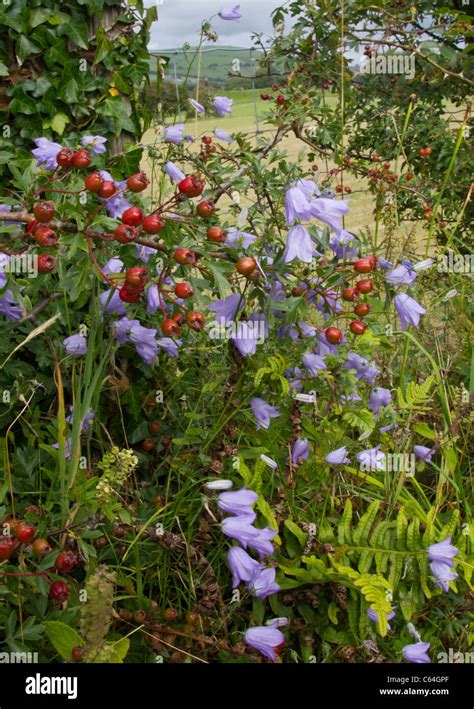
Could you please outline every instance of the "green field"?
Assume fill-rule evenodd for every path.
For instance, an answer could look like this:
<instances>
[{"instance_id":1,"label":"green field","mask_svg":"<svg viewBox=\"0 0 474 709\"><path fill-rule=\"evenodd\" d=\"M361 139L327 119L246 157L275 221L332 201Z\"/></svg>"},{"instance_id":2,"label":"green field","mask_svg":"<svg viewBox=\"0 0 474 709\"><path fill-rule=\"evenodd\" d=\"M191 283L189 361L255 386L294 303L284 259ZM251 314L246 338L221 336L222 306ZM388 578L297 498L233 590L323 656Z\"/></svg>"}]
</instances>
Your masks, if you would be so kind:
<instances>
[{"instance_id":1,"label":"green field","mask_svg":"<svg viewBox=\"0 0 474 709\"><path fill-rule=\"evenodd\" d=\"M249 49L230 46L210 46L203 49L201 55L201 63L200 74L201 78L213 81L223 81L227 79L229 72L235 72L234 60L240 60L240 71L244 77L254 75L256 62L262 52L255 50L251 53L255 62L251 62L251 54ZM176 75L181 78L187 75L189 70L189 78L196 78L198 74L198 61L195 47L185 52L181 49L169 49L157 50L158 55L169 58L169 63L165 69L166 78L173 78L176 64ZM157 59L154 55L150 60L150 73L156 75L157 71Z\"/></svg>"}]
</instances>

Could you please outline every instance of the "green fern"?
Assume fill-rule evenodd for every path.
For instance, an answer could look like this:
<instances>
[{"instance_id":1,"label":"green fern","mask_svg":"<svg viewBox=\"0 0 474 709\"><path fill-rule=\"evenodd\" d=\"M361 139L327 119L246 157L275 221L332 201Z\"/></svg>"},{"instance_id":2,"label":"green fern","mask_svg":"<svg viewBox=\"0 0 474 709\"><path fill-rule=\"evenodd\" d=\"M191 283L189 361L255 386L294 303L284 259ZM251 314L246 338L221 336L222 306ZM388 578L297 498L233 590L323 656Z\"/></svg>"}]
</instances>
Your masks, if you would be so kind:
<instances>
[{"instance_id":1,"label":"green fern","mask_svg":"<svg viewBox=\"0 0 474 709\"><path fill-rule=\"evenodd\" d=\"M278 353L267 358L267 366L260 368L256 373L254 380L255 388L258 388L262 382L264 378L268 378L271 383L279 384L283 395L288 395L290 391L290 385L288 380L285 376L285 372L289 365L288 361Z\"/></svg>"},{"instance_id":2,"label":"green fern","mask_svg":"<svg viewBox=\"0 0 474 709\"><path fill-rule=\"evenodd\" d=\"M397 393L398 409L403 410L417 411L419 412L427 410L427 405L431 397L431 391L435 382L435 375L430 375L425 381L419 384L410 381L407 385L405 395L401 388L397 388Z\"/></svg>"}]
</instances>

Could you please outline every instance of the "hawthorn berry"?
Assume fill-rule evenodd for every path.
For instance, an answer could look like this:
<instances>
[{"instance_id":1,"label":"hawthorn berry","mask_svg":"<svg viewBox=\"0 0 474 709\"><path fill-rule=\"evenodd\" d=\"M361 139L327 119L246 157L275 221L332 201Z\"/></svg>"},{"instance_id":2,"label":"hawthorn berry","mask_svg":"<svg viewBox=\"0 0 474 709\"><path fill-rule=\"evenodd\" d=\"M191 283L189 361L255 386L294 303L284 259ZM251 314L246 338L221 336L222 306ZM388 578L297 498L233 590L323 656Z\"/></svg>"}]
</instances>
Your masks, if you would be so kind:
<instances>
[{"instance_id":1,"label":"hawthorn berry","mask_svg":"<svg viewBox=\"0 0 474 709\"><path fill-rule=\"evenodd\" d=\"M186 299L190 297L194 294L194 290L192 286L185 282L183 282L176 285L174 291L179 298Z\"/></svg>"},{"instance_id":2,"label":"hawthorn berry","mask_svg":"<svg viewBox=\"0 0 474 709\"><path fill-rule=\"evenodd\" d=\"M306 291L306 290L304 287L300 286L296 287L293 287L291 291L292 296L297 297L299 297L303 295Z\"/></svg>"},{"instance_id":3,"label":"hawthorn berry","mask_svg":"<svg viewBox=\"0 0 474 709\"><path fill-rule=\"evenodd\" d=\"M162 322L161 327L162 332L165 337L174 337L180 334L180 328L178 324L175 320L171 319L167 319Z\"/></svg>"},{"instance_id":4,"label":"hawthorn berry","mask_svg":"<svg viewBox=\"0 0 474 709\"><path fill-rule=\"evenodd\" d=\"M71 160L72 164L77 168L85 168L89 167L92 161L89 153L86 149L81 149L73 154Z\"/></svg>"},{"instance_id":5,"label":"hawthorn berry","mask_svg":"<svg viewBox=\"0 0 474 709\"><path fill-rule=\"evenodd\" d=\"M56 558L55 562L55 566L57 570L63 573L69 573L74 567L77 563L77 557L72 551L68 550L60 552Z\"/></svg>"},{"instance_id":6,"label":"hawthorn berry","mask_svg":"<svg viewBox=\"0 0 474 709\"><path fill-rule=\"evenodd\" d=\"M143 222L144 216L143 211L138 206L133 206L125 210L121 218L122 223L128 226L137 227Z\"/></svg>"},{"instance_id":7,"label":"hawthorn berry","mask_svg":"<svg viewBox=\"0 0 474 709\"><path fill-rule=\"evenodd\" d=\"M143 289L147 282L147 272L145 268L139 267L133 267L127 269L125 277L125 282L128 287L133 287Z\"/></svg>"},{"instance_id":8,"label":"hawthorn berry","mask_svg":"<svg viewBox=\"0 0 474 709\"><path fill-rule=\"evenodd\" d=\"M71 655L72 659L76 662L81 662L83 658L84 654L84 647L79 645L72 648Z\"/></svg>"},{"instance_id":9,"label":"hawthorn berry","mask_svg":"<svg viewBox=\"0 0 474 709\"><path fill-rule=\"evenodd\" d=\"M237 261L236 266L237 271L242 275L249 276L257 267L257 263L255 259L251 257L242 257Z\"/></svg>"},{"instance_id":10,"label":"hawthorn berry","mask_svg":"<svg viewBox=\"0 0 474 709\"><path fill-rule=\"evenodd\" d=\"M197 206L196 210L199 216L206 218L210 217L215 211L216 207L213 201L207 199L200 202Z\"/></svg>"},{"instance_id":11,"label":"hawthorn berry","mask_svg":"<svg viewBox=\"0 0 474 709\"><path fill-rule=\"evenodd\" d=\"M148 429L152 435L155 435L159 433L161 427L159 422L157 421L150 422Z\"/></svg>"},{"instance_id":12,"label":"hawthorn berry","mask_svg":"<svg viewBox=\"0 0 474 709\"><path fill-rule=\"evenodd\" d=\"M180 192L190 198L196 197L200 195L203 191L205 186L205 182L197 175L186 176L178 185L178 188Z\"/></svg>"},{"instance_id":13,"label":"hawthorn berry","mask_svg":"<svg viewBox=\"0 0 474 709\"><path fill-rule=\"evenodd\" d=\"M84 181L85 188L90 191L94 193L99 193L104 183L104 179L100 176L99 172L93 172L86 177Z\"/></svg>"},{"instance_id":14,"label":"hawthorn berry","mask_svg":"<svg viewBox=\"0 0 474 709\"><path fill-rule=\"evenodd\" d=\"M27 544L34 538L36 531L34 525L29 524L26 522L20 522L16 529L16 535L17 539L20 543Z\"/></svg>"},{"instance_id":15,"label":"hawthorn berry","mask_svg":"<svg viewBox=\"0 0 474 709\"><path fill-rule=\"evenodd\" d=\"M174 251L173 257L176 262L182 265L193 265L197 263L197 256L195 252L191 250L183 248L179 248Z\"/></svg>"},{"instance_id":16,"label":"hawthorn berry","mask_svg":"<svg viewBox=\"0 0 474 709\"><path fill-rule=\"evenodd\" d=\"M50 221L53 217L55 213L55 208L54 204L50 201L41 201L34 205L33 210L34 215L37 221L42 223Z\"/></svg>"},{"instance_id":17,"label":"hawthorn berry","mask_svg":"<svg viewBox=\"0 0 474 709\"><path fill-rule=\"evenodd\" d=\"M338 328L334 327L330 327L325 330L325 334L326 338L330 343L335 345L340 344L343 338L343 334Z\"/></svg>"},{"instance_id":18,"label":"hawthorn berry","mask_svg":"<svg viewBox=\"0 0 474 709\"><path fill-rule=\"evenodd\" d=\"M279 105L284 105L286 101L286 99L284 95L280 94L277 98L276 100Z\"/></svg>"},{"instance_id":19,"label":"hawthorn berry","mask_svg":"<svg viewBox=\"0 0 474 709\"><path fill-rule=\"evenodd\" d=\"M408 172L410 173L407 173L406 177L407 181L411 181L413 179L414 175L412 172Z\"/></svg>"},{"instance_id":20,"label":"hawthorn berry","mask_svg":"<svg viewBox=\"0 0 474 709\"><path fill-rule=\"evenodd\" d=\"M356 283L356 288L358 292L363 294L367 294L373 291L373 284L372 280L368 279L364 279L359 281Z\"/></svg>"},{"instance_id":21,"label":"hawthorn berry","mask_svg":"<svg viewBox=\"0 0 474 709\"><path fill-rule=\"evenodd\" d=\"M114 182L109 180L104 180L102 185L98 193L99 197L104 199L108 199L114 195L117 191L117 189Z\"/></svg>"},{"instance_id":22,"label":"hawthorn berry","mask_svg":"<svg viewBox=\"0 0 474 709\"><path fill-rule=\"evenodd\" d=\"M351 332L356 335L361 335L365 332L366 328L366 324L358 320L355 321L351 322L349 327L350 327Z\"/></svg>"},{"instance_id":23,"label":"hawthorn berry","mask_svg":"<svg viewBox=\"0 0 474 709\"><path fill-rule=\"evenodd\" d=\"M71 164L72 158L75 152L69 148L62 148L56 156L56 161L59 166L66 166Z\"/></svg>"},{"instance_id":24,"label":"hawthorn berry","mask_svg":"<svg viewBox=\"0 0 474 709\"><path fill-rule=\"evenodd\" d=\"M115 229L114 234L116 241L123 244L127 244L135 240L138 236L138 232L134 227L122 224Z\"/></svg>"},{"instance_id":25,"label":"hawthorn berry","mask_svg":"<svg viewBox=\"0 0 474 709\"><path fill-rule=\"evenodd\" d=\"M34 232L34 239L39 246L46 247L51 247L55 246L58 242L59 238L55 231L48 227L44 226L38 226Z\"/></svg>"},{"instance_id":26,"label":"hawthorn berry","mask_svg":"<svg viewBox=\"0 0 474 709\"><path fill-rule=\"evenodd\" d=\"M207 240L216 243L223 243L225 240L225 230L217 226L211 226L207 231Z\"/></svg>"},{"instance_id":27,"label":"hawthorn berry","mask_svg":"<svg viewBox=\"0 0 474 709\"><path fill-rule=\"evenodd\" d=\"M147 613L143 610L136 610L133 615L133 619L136 623L141 624L145 622L147 618Z\"/></svg>"},{"instance_id":28,"label":"hawthorn berry","mask_svg":"<svg viewBox=\"0 0 474 709\"><path fill-rule=\"evenodd\" d=\"M142 291L138 292L129 288L125 285L119 290L119 297L123 302L130 303L136 303L140 301Z\"/></svg>"},{"instance_id":29,"label":"hawthorn berry","mask_svg":"<svg viewBox=\"0 0 474 709\"><path fill-rule=\"evenodd\" d=\"M360 273L365 274L371 272L374 268L374 263L372 259L368 258L361 258L356 261L354 265L354 270Z\"/></svg>"},{"instance_id":30,"label":"hawthorn berry","mask_svg":"<svg viewBox=\"0 0 474 709\"><path fill-rule=\"evenodd\" d=\"M49 254L41 254L38 258L38 271L41 273L48 273L55 268L57 262L55 257Z\"/></svg>"},{"instance_id":31,"label":"hawthorn berry","mask_svg":"<svg viewBox=\"0 0 474 709\"><path fill-rule=\"evenodd\" d=\"M145 218L142 223L142 227L145 232L149 234L156 234L160 231L165 227L165 222L159 215L153 214L146 217Z\"/></svg>"},{"instance_id":32,"label":"hawthorn berry","mask_svg":"<svg viewBox=\"0 0 474 709\"><path fill-rule=\"evenodd\" d=\"M190 312L186 317L186 321L189 327L190 327L194 330L199 331L203 330L205 323L205 319L203 315L199 313L195 312Z\"/></svg>"},{"instance_id":33,"label":"hawthorn berry","mask_svg":"<svg viewBox=\"0 0 474 709\"><path fill-rule=\"evenodd\" d=\"M362 317L368 315L371 310L370 304L366 303L358 303L354 308L354 312L357 316Z\"/></svg>"},{"instance_id":34,"label":"hawthorn berry","mask_svg":"<svg viewBox=\"0 0 474 709\"><path fill-rule=\"evenodd\" d=\"M208 135L206 135L202 137L202 142L207 145L211 145L213 141L212 142L212 137Z\"/></svg>"},{"instance_id":35,"label":"hawthorn berry","mask_svg":"<svg viewBox=\"0 0 474 709\"><path fill-rule=\"evenodd\" d=\"M133 175L128 178L127 183L127 188L131 191L135 193L141 192L148 187L149 181L146 175L143 171L141 171Z\"/></svg>"},{"instance_id":36,"label":"hawthorn berry","mask_svg":"<svg viewBox=\"0 0 474 709\"><path fill-rule=\"evenodd\" d=\"M149 452L155 448L155 442L152 438L148 438L142 441L142 447L145 452Z\"/></svg>"},{"instance_id":37,"label":"hawthorn berry","mask_svg":"<svg viewBox=\"0 0 474 709\"><path fill-rule=\"evenodd\" d=\"M173 442L171 438L169 437L163 437L161 440L162 445L165 447L169 447L172 443Z\"/></svg>"},{"instance_id":38,"label":"hawthorn berry","mask_svg":"<svg viewBox=\"0 0 474 709\"><path fill-rule=\"evenodd\" d=\"M10 535L0 535L0 562L5 560L9 558L13 552L15 548L15 542L14 538Z\"/></svg>"},{"instance_id":39,"label":"hawthorn berry","mask_svg":"<svg viewBox=\"0 0 474 709\"><path fill-rule=\"evenodd\" d=\"M66 583L62 581L54 581L51 585L49 595L50 599L58 602L62 602L66 601L69 597L69 589Z\"/></svg>"},{"instance_id":40,"label":"hawthorn berry","mask_svg":"<svg viewBox=\"0 0 474 709\"><path fill-rule=\"evenodd\" d=\"M51 551L51 547L47 540L42 538L38 538L33 541L32 548L33 554L40 557L44 557L48 555Z\"/></svg>"},{"instance_id":41,"label":"hawthorn berry","mask_svg":"<svg viewBox=\"0 0 474 709\"><path fill-rule=\"evenodd\" d=\"M341 193L343 190L343 185L341 184L337 184L335 190L336 188L336 192Z\"/></svg>"},{"instance_id":42,"label":"hawthorn berry","mask_svg":"<svg viewBox=\"0 0 474 709\"><path fill-rule=\"evenodd\" d=\"M190 626L194 627L197 623L199 619L199 617L196 613L190 612L189 614L188 612L187 620Z\"/></svg>"},{"instance_id":43,"label":"hawthorn berry","mask_svg":"<svg viewBox=\"0 0 474 709\"><path fill-rule=\"evenodd\" d=\"M352 302L356 300L358 296L358 292L356 288L352 287L350 288L345 288L342 292L342 297L345 301Z\"/></svg>"},{"instance_id":44,"label":"hawthorn berry","mask_svg":"<svg viewBox=\"0 0 474 709\"><path fill-rule=\"evenodd\" d=\"M179 327L186 325L186 318L183 313L179 312L172 316L172 320L177 323Z\"/></svg>"}]
</instances>

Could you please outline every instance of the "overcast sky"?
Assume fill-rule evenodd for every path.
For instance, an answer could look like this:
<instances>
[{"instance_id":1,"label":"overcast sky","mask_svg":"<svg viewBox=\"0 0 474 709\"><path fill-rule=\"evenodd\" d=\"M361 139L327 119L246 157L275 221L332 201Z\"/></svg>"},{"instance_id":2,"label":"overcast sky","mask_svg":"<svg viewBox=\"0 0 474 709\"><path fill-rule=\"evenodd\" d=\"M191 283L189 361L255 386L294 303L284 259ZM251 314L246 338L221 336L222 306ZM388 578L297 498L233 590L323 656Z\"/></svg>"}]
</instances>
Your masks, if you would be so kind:
<instances>
[{"instance_id":1,"label":"overcast sky","mask_svg":"<svg viewBox=\"0 0 474 709\"><path fill-rule=\"evenodd\" d=\"M157 4L159 20L151 27L151 38L150 49L168 49L182 46L185 41L196 46L202 20L217 14L222 7L227 8L239 3L232 0L164 0L146 0L146 6ZM240 11L243 18L239 21L223 21L219 17L215 17L212 24L219 37L217 44L232 45L246 47L252 46L251 37L252 32L263 32L272 35L271 11L284 4L284 0L240 0Z\"/></svg>"}]
</instances>

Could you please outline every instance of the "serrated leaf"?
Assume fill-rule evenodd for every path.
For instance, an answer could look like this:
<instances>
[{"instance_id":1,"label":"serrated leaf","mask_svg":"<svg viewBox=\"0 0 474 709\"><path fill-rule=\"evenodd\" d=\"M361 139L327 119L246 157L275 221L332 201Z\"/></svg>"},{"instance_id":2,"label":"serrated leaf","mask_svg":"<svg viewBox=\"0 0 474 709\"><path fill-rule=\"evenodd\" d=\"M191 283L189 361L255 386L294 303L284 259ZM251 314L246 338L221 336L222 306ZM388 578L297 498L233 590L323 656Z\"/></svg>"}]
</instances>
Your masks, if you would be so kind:
<instances>
[{"instance_id":1,"label":"serrated leaf","mask_svg":"<svg viewBox=\"0 0 474 709\"><path fill-rule=\"evenodd\" d=\"M43 621L42 625L44 626L46 635L51 643L64 660L71 660L72 650L74 647L84 645L84 641L77 631L71 627L59 621Z\"/></svg>"}]
</instances>

